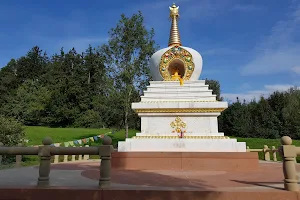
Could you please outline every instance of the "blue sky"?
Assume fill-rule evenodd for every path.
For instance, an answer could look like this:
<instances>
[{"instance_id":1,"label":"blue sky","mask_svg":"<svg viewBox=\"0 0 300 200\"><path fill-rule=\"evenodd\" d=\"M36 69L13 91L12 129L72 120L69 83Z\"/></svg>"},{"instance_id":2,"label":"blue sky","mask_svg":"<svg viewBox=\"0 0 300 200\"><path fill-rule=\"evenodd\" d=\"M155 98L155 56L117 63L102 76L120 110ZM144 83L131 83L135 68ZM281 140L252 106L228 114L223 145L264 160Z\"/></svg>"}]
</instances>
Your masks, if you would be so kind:
<instances>
[{"instance_id":1,"label":"blue sky","mask_svg":"<svg viewBox=\"0 0 300 200\"><path fill-rule=\"evenodd\" d=\"M200 52L203 57L203 69L201 79L207 78L219 80L222 88L222 95L229 100L234 100L236 96L247 99L260 96L262 94L266 95L275 90L284 90L292 86L300 86L300 0L182 0L178 0L174 2L180 6L180 16L179 27L183 46L190 47ZM155 0L151 1L121 0L110 1L90 0L83 1L75 0L70 1L2 0L0 4L0 67L4 67L11 58L17 58L25 54L32 46L37 45L50 54L57 53L62 46L68 50L74 46L80 52L84 51L90 44L94 46L100 45L108 40L108 32L110 28L114 27L120 18L121 12L129 16L141 9L144 16L147 27L153 27L156 33L155 39L162 49L167 46L170 26L168 5L169 7L174 1Z\"/></svg>"}]
</instances>

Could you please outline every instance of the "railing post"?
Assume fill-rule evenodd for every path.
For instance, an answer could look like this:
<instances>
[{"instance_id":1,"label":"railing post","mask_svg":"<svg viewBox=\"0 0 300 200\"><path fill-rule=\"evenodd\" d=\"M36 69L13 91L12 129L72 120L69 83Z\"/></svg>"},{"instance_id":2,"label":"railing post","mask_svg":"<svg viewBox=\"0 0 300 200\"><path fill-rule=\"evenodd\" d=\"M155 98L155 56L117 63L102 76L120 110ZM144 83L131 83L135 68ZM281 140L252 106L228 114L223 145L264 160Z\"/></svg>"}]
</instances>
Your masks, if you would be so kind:
<instances>
[{"instance_id":1,"label":"railing post","mask_svg":"<svg viewBox=\"0 0 300 200\"><path fill-rule=\"evenodd\" d=\"M113 146L111 145L112 141L112 139L108 136L104 136L104 137L102 140L102 144L106 146L105 152L100 152L100 149L99 151L99 155L101 159L100 170L99 187L101 188L105 188L110 187L111 183L111 154L113 151Z\"/></svg>"},{"instance_id":2,"label":"railing post","mask_svg":"<svg viewBox=\"0 0 300 200\"><path fill-rule=\"evenodd\" d=\"M76 159L75 158L75 155L72 155L71 160L73 163Z\"/></svg>"},{"instance_id":3,"label":"railing post","mask_svg":"<svg viewBox=\"0 0 300 200\"><path fill-rule=\"evenodd\" d=\"M250 149L248 145L246 148L247 153L248 152L250 152Z\"/></svg>"},{"instance_id":4,"label":"railing post","mask_svg":"<svg viewBox=\"0 0 300 200\"><path fill-rule=\"evenodd\" d=\"M49 179L51 160L51 149L52 139L48 137L45 137L42 142L44 146L40 146L39 149L40 162L39 171L39 176L37 185L40 186L49 186Z\"/></svg>"},{"instance_id":5,"label":"railing post","mask_svg":"<svg viewBox=\"0 0 300 200\"><path fill-rule=\"evenodd\" d=\"M15 160L15 168L17 168L21 167L22 157L22 155L16 155ZM19 143L17 146L19 147L23 146L23 145Z\"/></svg>"},{"instance_id":6,"label":"railing post","mask_svg":"<svg viewBox=\"0 0 300 200\"><path fill-rule=\"evenodd\" d=\"M59 155L54 155L54 162L52 163L59 163ZM55 147L59 147L60 145L61 144L57 144L56 146L55 144Z\"/></svg>"},{"instance_id":7,"label":"railing post","mask_svg":"<svg viewBox=\"0 0 300 200\"><path fill-rule=\"evenodd\" d=\"M0 166L2 163L2 158L3 158L1 154L0 156ZM4 143L0 142L0 147L4 145L2 144Z\"/></svg>"},{"instance_id":8,"label":"railing post","mask_svg":"<svg viewBox=\"0 0 300 200\"><path fill-rule=\"evenodd\" d=\"M276 150L275 146L272 146L273 160L273 161L277 161L277 157Z\"/></svg>"},{"instance_id":9,"label":"railing post","mask_svg":"<svg viewBox=\"0 0 300 200\"><path fill-rule=\"evenodd\" d=\"M59 155L54 155L54 163L59 163Z\"/></svg>"},{"instance_id":10,"label":"railing post","mask_svg":"<svg viewBox=\"0 0 300 200\"><path fill-rule=\"evenodd\" d=\"M292 146L292 140L291 138L287 136L283 136L281 139L281 144L282 144L279 148L279 153L281 154L283 162L283 171L285 179L284 180L284 188L289 191L299 191L298 182L298 178L296 170L295 160L294 159L297 155L296 148L293 144Z\"/></svg>"},{"instance_id":11,"label":"railing post","mask_svg":"<svg viewBox=\"0 0 300 200\"><path fill-rule=\"evenodd\" d=\"M82 161L82 154L81 154L79 155L78 156L78 161ZM81 145L80 147L82 147Z\"/></svg>"},{"instance_id":12,"label":"railing post","mask_svg":"<svg viewBox=\"0 0 300 200\"><path fill-rule=\"evenodd\" d=\"M266 145L265 144L263 149L264 155L264 160L266 161L270 161L270 153L266 150L269 150L268 146Z\"/></svg>"},{"instance_id":13,"label":"railing post","mask_svg":"<svg viewBox=\"0 0 300 200\"><path fill-rule=\"evenodd\" d=\"M64 155L63 163L64 162L68 162L68 155Z\"/></svg>"},{"instance_id":14,"label":"railing post","mask_svg":"<svg viewBox=\"0 0 300 200\"><path fill-rule=\"evenodd\" d=\"M89 155L87 154L83 156L83 160L88 160L89 159ZM85 145L85 147L89 147L89 145Z\"/></svg>"}]
</instances>

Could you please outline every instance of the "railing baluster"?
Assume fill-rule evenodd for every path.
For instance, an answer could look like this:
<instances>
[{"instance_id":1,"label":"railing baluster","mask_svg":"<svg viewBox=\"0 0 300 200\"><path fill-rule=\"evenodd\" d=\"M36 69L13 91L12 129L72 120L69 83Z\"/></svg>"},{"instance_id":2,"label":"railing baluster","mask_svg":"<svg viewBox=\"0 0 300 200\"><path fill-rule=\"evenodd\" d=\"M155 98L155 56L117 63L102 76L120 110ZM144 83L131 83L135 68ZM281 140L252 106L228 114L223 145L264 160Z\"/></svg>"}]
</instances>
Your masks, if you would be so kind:
<instances>
[{"instance_id":1,"label":"railing baluster","mask_svg":"<svg viewBox=\"0 0 300 200\"><path fill-rule=\"evenodd\" d=\"M3 158L2 154L0 154L0 166L2 163L2 158ZM4 143L0 142L0 147L4 145L2 144Z\"/></svg>"},{"instance_id":2,"label":"railing baluster","mask_svg":"<svg viewBox=\"0 0 300 200\"><path fill-rule=\"evenodd\" d=\"M82 161L82 154L81 154L79 155L78 156L78 161ZM81 145L80 147L82 147Z\"/></svg>"},{"instance_id":3,"label":"railing baluster","mask_svg":"<svg viewBox=\"0 0 300 200\"><path fill-rule=\"evenodd\" d=\"M275 146L272 146L272 147L273 161L277 161L277 153L276 155L277 150L276 150Z\"/></svg>"},{"instance_id":4,"label":"railing baluster","mask_svg":"<svg viewBox=\"0 0 300 200\"><path fill-rule=\"evenodd\" d=\"M263 149L264 151L264 160L266 161L270 161L270 154L268 150L269 150L268 146L266 145L265 144Z\"/></svg>"},{"instance_id":5,"label":"railing baluster","mask_svg":"<svg viewBox=\"0 0 300 200\"><path fill-rule=\"evenodd\" d=\"M64 155L63 163L64 162L68 162L68 155Z\"/></svg>"},{"instance_id":6,"label":"railing baluster","mask_svg":"<svg viewBox=\"0 0 300 200\"><path fill-rule=\"evenodd\" d=\"M279 147L279 153L281 154L283 162L283 171L285 179L284 180L284 188L289 191L299 191L298 182L298 178L296 170L295 160L294 160L297 155L297 151L295 146L293 145L292 144L292 140L291 138L287 136L283 136L281 139L281 144L283 145Z\"/></svg>"},{"instance_id":7,"label":"railing baluster","mask_svg":"<svg viewBox=\"0 0 300 200\"><path fill-rule=\"evenodd\" d=\"M22 159L22 155L16 155L15 160L15 168L17 168L21 167ZM17 146L20 147L23 145L19 143Z\"/></svg>"},{"instance_id":8,"label":"railing baluster","mask_svg":"<svg viewBox=\"0 0 300 200\"><path fill-rule=\"evenodd\" d=\"M71 160L72 162L76 161L75 156L76 155L72 155Z\"/></svg>"},{"instance_id":9,"label":"railing baluster","mask_svg":"<svg viewBox=\"0 0 300 200\"><path fill-rule=\"evenodd\" d=\"M54 158L54 163L59 163L59 155L55 155Z\"/></svg>"},{"instance_id":10,"label":"railing baluster","mask_svg":"<svg viewBox=\"0 0 300 200\"><path fill-rule=\"evenodd\" d=\"M89 154L85 154L84 156L83 154L83 160L88 160L89 158ZM89 147L89 145L85 145L85 147Z\"/></svg>"},{"instance_id":11,"label":"railing baluster","mask_svg":"<svg viewBox=\"0 0 300 200\"><path fill-rule=\"evenodd\" d=\"M52 142L51 138L47 137L45 138L44 138L42 142L44 146L40 146L39 149L40 162L39 171L38 186L49 186L49 179L51 160L51 146Z\"/></svg>"}]
</instances>

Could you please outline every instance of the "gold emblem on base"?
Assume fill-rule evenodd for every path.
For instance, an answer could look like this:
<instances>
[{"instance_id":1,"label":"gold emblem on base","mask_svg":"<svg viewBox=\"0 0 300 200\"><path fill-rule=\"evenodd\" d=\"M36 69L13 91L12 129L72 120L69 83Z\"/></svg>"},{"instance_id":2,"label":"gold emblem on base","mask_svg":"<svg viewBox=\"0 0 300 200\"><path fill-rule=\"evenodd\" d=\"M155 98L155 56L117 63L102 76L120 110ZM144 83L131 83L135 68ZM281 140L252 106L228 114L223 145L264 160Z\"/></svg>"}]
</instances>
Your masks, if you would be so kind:
<instances>
[{"instance_id":1,"label":"gold emblem on base","mask_svg":"<svg viewBox=\"0 0 300 200\"><path fill-rule=\"evenodd\" d=\"M182 130L182 128L186 128L186 123L182 121L180 117L176 117L176 119L172 122L170 124L171 127L175 129L175 132L180 133Z\"/></svg>"}]
</instances>

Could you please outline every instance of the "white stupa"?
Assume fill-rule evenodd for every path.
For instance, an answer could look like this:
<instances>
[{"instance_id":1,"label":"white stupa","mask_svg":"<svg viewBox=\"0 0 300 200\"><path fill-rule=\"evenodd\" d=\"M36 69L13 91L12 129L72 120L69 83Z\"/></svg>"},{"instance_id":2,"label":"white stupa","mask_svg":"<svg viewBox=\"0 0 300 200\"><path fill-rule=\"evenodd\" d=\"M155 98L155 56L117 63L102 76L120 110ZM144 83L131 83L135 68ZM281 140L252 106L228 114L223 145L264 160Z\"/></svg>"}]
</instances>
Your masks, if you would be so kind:
<instances>
[{"instance_id":1,"label":"white stupa","mask_svg":"<svg viewBox=\"0 0 300 200\"><path fill-rule=\"evenodd\" d=\"M153 79L141 98L141 102L136 103L132 103L132 107L138 114L141 118L141 133L137 133L135 137L127 139L118 143L118 151L121 152L246 152L246 144L235 139L231 139L218 131L218 122L217 118L228 106L227 102L221 102L216 100L216 95L212 95L212 90L208 89L208 85L205 85L205 80L199 80L202 69L202 56L195 50L191 48L182 46L178 28L179 7L174 4L170 9L170 17L172 21L170 34L169 47L160 50L153 54L150 61L151 73Z\"/></svg>"}]
</instances>

